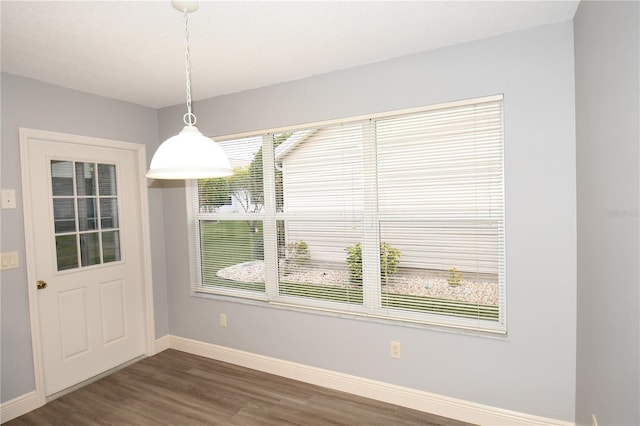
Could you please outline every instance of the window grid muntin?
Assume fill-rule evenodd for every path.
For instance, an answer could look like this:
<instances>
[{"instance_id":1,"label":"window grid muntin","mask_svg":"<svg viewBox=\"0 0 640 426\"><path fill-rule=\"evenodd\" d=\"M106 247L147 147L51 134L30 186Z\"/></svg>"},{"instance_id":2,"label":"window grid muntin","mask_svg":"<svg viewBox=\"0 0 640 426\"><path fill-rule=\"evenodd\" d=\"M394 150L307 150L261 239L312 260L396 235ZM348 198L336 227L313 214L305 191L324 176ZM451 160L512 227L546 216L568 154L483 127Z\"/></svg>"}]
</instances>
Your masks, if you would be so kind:
<instances>
[{"instance_id":1,"label":"window grid muntin","mask_svg":"<svg viewBox=\"0 0 640 426\"><path fill-rule=\"evenodd\" d=\"M122 260L120 227L101 227L102 216L100 210L100 199L110 199L116 201L114 213L118 222L120 216L117 187L117 168L115 164L108 164L92 162L67 160L59 160L51 159L49 170L50 174L52 206L53 211L52 218L54 225L54 251L56 259L56 268L58 272L91 267L108 263L118 262ZM73 208L73 214L74 230L56 231L57 225L56 201L68 201ZM91 195L81 195L77 176L79 168L83 164L92 165L93 175L93 188ZM80 202L92 199L95 206L93 222L95 222L95 227L91 229L81 229L80 222ZM54 171L54 165L68 163L72 166L69 171L71 182L69 186L71 190L61 194L59 182L55 180L60 178ZM73 236L75 240L75 262L60 263L60 259L62 254L59 250L60 246L59 242ZM111 186L116 193L107 195L100 195L99 190L100 181L99 170L101 166L110 168L113 181ZM105 262L103 235L106 232L118 237L113 239L115 248L112 254ZM95 247L88 247L82 242L94 238Z\"/></svg>"}]
</instances>

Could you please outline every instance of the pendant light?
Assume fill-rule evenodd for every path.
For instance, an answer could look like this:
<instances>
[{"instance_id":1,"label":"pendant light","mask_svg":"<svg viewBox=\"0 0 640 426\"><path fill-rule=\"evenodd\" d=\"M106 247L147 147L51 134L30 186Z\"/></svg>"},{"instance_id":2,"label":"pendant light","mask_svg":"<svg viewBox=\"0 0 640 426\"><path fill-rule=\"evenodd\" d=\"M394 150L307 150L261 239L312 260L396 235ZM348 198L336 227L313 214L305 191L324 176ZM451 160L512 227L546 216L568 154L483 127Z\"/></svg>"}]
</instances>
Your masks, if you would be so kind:
<instances>
[{"instance_id":1,"label":"pendant light","mask_svg":"<svg viewBox=\"0 0 640 426\"><path fill-rule=\"evenodd\" d=\"M187 103L187 112L183 118L185 126L179 134L171 137L162 143L154 154L146 177L156 179L194 179L230 176L233 172L228 159L218 144L211 139L204 136L195 125L197 120L191 109L191 95L188 20L188 14L198 9L198 2L188 1L172 1L172 6L184 14L185 34L185 52Z\"/></svg>"}]
</instances>

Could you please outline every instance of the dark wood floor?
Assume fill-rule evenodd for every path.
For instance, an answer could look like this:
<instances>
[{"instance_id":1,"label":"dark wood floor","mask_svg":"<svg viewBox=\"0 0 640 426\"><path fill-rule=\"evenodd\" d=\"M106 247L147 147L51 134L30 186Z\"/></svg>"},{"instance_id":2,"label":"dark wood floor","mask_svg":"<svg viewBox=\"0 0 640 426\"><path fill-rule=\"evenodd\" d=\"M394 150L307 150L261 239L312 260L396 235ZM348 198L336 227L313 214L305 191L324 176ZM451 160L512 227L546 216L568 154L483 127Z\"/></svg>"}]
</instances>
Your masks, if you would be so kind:
<instances>
[{"instance_id":1,"label":"dark wood floor","mask_svg":"<svg viewBox=\"0 0 640 426\"><path fill-rule=\"evenodd\" d=\"M109 376L50 402L42 407L7 423L6 426L31 425L170 425L174 426L201 425L244 425L248 426L269 425L349 425L385 426L440 425L463 426L469 424L344 393L173 350L167 350L152 357L144 359Z\"/></svg>"}]
</instances>

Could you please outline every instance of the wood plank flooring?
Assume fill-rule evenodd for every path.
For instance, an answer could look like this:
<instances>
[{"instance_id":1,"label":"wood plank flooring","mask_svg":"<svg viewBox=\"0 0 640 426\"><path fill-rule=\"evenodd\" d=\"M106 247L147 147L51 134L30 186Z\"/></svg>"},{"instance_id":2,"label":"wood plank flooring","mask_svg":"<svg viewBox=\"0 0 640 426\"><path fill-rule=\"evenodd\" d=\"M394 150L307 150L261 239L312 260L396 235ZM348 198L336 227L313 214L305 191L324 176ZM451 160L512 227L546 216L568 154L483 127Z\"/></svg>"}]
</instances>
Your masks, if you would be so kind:
<instances>
[{"instance_id":1,"label":"wood plank flooring","mask_svg":"<svg viewBox=\"0 0 640 426\"><path fill-rule=\"evenodd\" d=\"M348 394L173 350L166 350L152 357L146 358L111 375L52 401L42 407L4 424L8 426L35 425L62 425L67 426L100 425L165 425L178 426L201 425L241 425L246 426L295 425L314 426L335 425L400 426L431 425L464 426L470 424Z\"/></svg>"}]
</instances>

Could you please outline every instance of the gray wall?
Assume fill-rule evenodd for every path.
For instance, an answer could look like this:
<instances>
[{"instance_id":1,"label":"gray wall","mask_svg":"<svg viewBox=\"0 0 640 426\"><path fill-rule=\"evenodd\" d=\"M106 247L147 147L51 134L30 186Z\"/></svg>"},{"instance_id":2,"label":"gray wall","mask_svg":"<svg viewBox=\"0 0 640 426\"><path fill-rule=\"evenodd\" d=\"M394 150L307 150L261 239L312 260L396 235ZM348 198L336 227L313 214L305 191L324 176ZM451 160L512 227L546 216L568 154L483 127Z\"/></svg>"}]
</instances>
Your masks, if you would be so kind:
<instances>
[{"instance_id":1,"label":"gray wall","mask_svg":"<svg viewBox=\"0 0 640 426\"><path fill-rule=\"evenodd\" d=\"M496 338L418 327L411 327L194 297L190 296L184 189L178 186L164 191L165 235L167 239L169 324L171 334L260 354L530 414L573 421L575 402L576 278L576 197L573 27L571 21L479 41L194 103L202 133L215 136L398 109L501 93L505 96L506 217L508 337ZM179 131L184 106L159 110L160 137L165 138ZM402 342L402 360L389 359L389 340ZM220 312L228 314L228 328L216 326Z\"/></svg>"},{"instance_id":2,"label":"gray wall","mask_svg":"<svg viewBox=\"0 0 640 426\"><path fill-rule=\"evenodd\" d=\"M591 414L595 413L601 425L640 425L640 353L639 349L640 303L640 225L640 149L640 85L640 44L640 2L602 2L582 1L574 19L576 72L578 247L578 304L576 420L579 425L591 425Z\"/></svg>"},{"instance_id":3,"label":"gray wall","mask_svg":"<svg viewBox=\"0 0 640 426\"><path fill-rule=\"evenodd\" d=\"M1 210L1 231L0 248L2 252L15 251L19 253L20 268L2 271L0 277L1 315L0 368L2 372L0 387L0 401L5 402L35 389L31 343L26 268L18 127L24 127L146 144L149 159L159 143L158 132L157 111L129 103L99 97L24 78L1 74L1 187L16 189L18 207L14 210ZM155 315L156 319L156 336L163 336L168 332L162 204L162 190L151 188L149 192L150 222L152 237Z\"/></svg>"}]
</instances>

